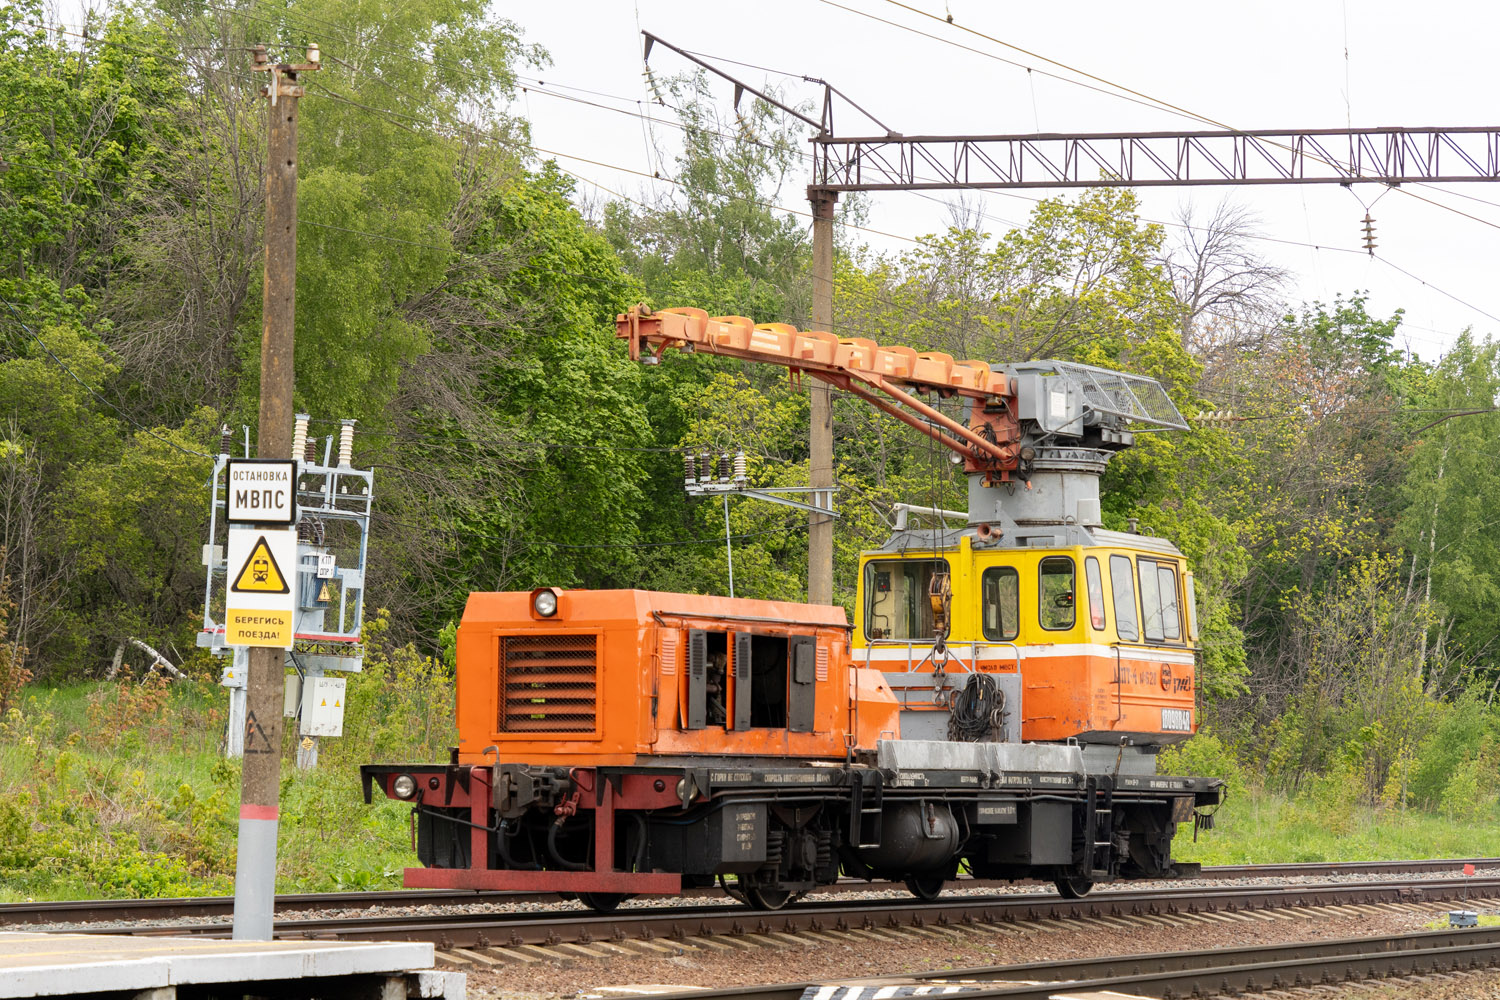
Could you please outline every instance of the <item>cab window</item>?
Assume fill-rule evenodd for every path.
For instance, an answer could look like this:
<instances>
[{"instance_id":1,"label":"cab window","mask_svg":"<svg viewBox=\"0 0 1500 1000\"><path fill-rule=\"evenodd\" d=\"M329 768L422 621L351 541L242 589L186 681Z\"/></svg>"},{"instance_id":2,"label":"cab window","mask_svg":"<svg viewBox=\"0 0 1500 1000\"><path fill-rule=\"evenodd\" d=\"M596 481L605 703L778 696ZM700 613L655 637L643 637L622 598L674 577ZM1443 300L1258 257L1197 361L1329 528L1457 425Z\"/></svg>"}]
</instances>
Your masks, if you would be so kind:
<instances>
[{"instance_id":1,"label":"cab window","mask_svg":"<svg viewBox=\"0 0 1500 1000\"><path fill-rule=\"evenodd\" d=\"M1099 562L1094 556L1088 556L1085 562L1087 588L1091 627L1096 630L1103 630L1106 625L1106 617L1103 587Z\"/></svg>"},{"instance_id":2,"label":"cab window","mask_svg":"<svg viewBox=\"0 0 1500 1000\"><path fill-rule=\"evenodd\" d=\"M985 638L994 641L1011 641L1017 637L1019 620L1019 578L1017 570L1012 567L994 567L986 570L982 577L982 627Z\"/></svg>"},{"instance_id":3,"label":"cab window","mask_svg":"<svg viewBox=\"0 0 1500 1000\"><path fill-rule=\"evenodd\" d=\"M1154 595L1156 602L1156 622L1148 613L1146 621L1147 638L1153 638L1153 632L1160 633L1154 638L1167 641L1181 641L1181 621L1179 607L1176 567L1168 563L1140 560L1142 579L1143 605L1146 591L1145 580L1147 574L1154 571L1155 582Z\"/></svg>"},{"instance_id":4,"label":"cab window","mask_svg":"<svg viewBox=\"0 0 1500 1000\"><path fill-rule=\"evenodd\" d=\"M866 564L864 583L865 634L869 639L929 640L935 638L935 622L930 596L934 576L948 574L947 560L924 559L920 560L878 560Z\"/></svg>"},{"instance_id":5,"label":"cab window","mask_svg":"<svg viewBox=\"0 0 1500 1000\"><path fill-rule=\"evenodd\" d=\"M1063 630L1071 628L1075 621L1075 569L1073 559L1063 556L1050 556L1043 559L1039 566L1039 617L1042 628L1050 630Z\"/></svg>"},{"instance_id":6,"label":"cab window","mask_svg":"<svg viewBox=\"0 0 1500 1000\"><path fill-rule=\"evenodd\" d=\"M1162 642L1166 641L1181 642L1181 628L1176 567L1170 563L1138 559L1144 632L1148 641Z\"/></svg>"},{"instance_id":7,"label":"cab window","mask_svg":"<svg viewBox=\"0 0 1500 1000\"><path fill-rule=\"evenodd\" d=\"M1130 559L1126 556L1115 555L1110 557L1110 572L1117 633L1121 641L1139 641L1139 636L1132 568Z\"/></svg>"},{"instance_id":8,"label":"cab window","mask_svg":"<svg viewBox=\"0 0 1500 1000\"><path fill-rule=\"evenodd\" d=\"M1145 559L1138 559L1138 570L1141 598L1141 606L1144 636L1147 642L1159 642L1164 641L1159 587L1155 562Z\"/></svg>"}]
</instances>

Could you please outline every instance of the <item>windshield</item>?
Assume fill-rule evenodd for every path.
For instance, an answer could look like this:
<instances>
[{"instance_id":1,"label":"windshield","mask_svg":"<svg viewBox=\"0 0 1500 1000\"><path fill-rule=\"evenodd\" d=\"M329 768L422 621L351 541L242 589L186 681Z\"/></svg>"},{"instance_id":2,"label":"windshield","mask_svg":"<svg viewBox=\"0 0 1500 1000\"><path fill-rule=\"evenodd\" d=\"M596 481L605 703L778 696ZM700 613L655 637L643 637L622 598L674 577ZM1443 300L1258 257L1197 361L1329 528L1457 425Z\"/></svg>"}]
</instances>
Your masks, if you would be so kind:
<instances>
[{"instance_id":1,"label":"windshield","mask_svg":"<svg viewBox=\"0 0 1500 1000\"><path fill-rule=\"evenodd\" d=\"M929 640L935 638L935 619L930 598L933 576L948 573L947 560L922 559L918 560L878 560L866 564L863 583L865 636L870 639Z\"/></svg>"}]
</instances>

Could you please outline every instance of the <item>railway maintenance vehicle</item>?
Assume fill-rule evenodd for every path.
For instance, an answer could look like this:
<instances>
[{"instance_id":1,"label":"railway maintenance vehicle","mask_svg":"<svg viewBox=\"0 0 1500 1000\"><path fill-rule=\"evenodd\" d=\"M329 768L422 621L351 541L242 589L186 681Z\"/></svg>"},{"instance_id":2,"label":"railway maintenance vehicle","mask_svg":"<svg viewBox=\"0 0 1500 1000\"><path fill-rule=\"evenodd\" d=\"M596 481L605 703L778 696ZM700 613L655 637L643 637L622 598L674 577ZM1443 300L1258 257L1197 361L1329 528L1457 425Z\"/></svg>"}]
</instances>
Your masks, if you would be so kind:
<instances>
[{"instance_id":1,"label":"railway maintenance vehicle","mask_svg":"<svg viewBox=\"0 0 1500 1000\"><path fill-rule=\"evenodd\" d=\"M1063 361L992 364L690 309L634 310L616 319L633 359L656 363L671 349L778 364L869 401L955 452L969 479L966 525L946 527L947 511L903 506L885 544L862 555L853 624L842 607L636 590L539 590L470 594L457 635L457 746L446 763L375 763L362 767L364 791L411 803L414 842L423 867L405 870L407 887L560 891L604 911L628 897L716 885L757 909L777 909L841 877L900 881L919 898L934 899L961 870L984 879L1046 879L1073 898L1104 881L1194 876L1199 866L1173 861L1170 846L1181 822L1207 827L1225 789L1217 777L1158 775L1156 754L1196 730L1194 574L1169 540L1103 528L1098 483L1108 461L1143 432L1188 426L1154 379ZM927 399L965 400L968 420L955 420Z\"/></svg>"}]
</instances>

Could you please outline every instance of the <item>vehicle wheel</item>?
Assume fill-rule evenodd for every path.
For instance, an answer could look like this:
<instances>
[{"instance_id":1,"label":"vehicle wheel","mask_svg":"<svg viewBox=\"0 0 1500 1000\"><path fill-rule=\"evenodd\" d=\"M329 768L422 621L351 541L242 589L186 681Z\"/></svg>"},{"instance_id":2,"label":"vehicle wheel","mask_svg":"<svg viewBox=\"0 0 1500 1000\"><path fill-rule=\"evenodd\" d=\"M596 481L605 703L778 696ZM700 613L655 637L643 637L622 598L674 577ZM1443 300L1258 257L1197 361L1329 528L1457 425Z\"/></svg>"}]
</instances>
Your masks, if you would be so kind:
<instances>
[{"instance_id":1,"label":"vehicle wheel","mask_svg":"<svg viewBox=\"0 0 1500 1000\"><path fill-rule=\"evenodd\" d=\"M905 878L904 883L908 890L917 898L924 901L934 901L940 896L944 888L946 879L940 875L915 875Z\"/></svg>"},{"instance_id":2,"label":"vehicle wheel","mask_svg":"<svg viewBox=\"0 0 1500 1000\"><path fill-rule=\"evenodd\" d=\"M1065 898L1072 899L1080 899L1089 893L1094 884L1091 880L1080 877L1057 878L1054 883L1060 895Z\"/></svg>"},{"instance_id":3,"label":"vehicle wheel","mask_svg":"<svg viewBox=\"0 0 1500 1000\"><path fill-rule=\"evenodd\" d=\"M609 913L615 911L621 903L630 896L620 893L594 892L581 892L577 894L578 900L596 912L601 913Z\"/></svg>"},{"instance_id":4,"label":"vehicle wheel","mask_svg":"<svg viewBox=\"0 0 1500 1000\"><path fill-rule=\"evenodd\" d=\"M756 887L746 887L744 891L746 900L753 909L771 911L780 910L800 896L792 890L786 889L763 889Z\"/></svg>"}]
</instances>

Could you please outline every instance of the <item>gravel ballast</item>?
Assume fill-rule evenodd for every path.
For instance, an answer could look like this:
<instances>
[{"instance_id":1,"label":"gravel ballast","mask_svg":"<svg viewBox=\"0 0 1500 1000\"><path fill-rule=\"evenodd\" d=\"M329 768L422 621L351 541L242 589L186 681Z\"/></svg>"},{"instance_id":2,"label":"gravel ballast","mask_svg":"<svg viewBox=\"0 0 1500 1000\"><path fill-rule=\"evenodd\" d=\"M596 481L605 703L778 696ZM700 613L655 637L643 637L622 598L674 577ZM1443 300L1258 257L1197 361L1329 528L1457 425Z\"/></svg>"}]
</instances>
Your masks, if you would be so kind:
<instances>
[{"instance_id":1,"label":"gravel ballast","mask_svg":"<svg viewBox=\"0 0 1500 1000\"><path fill-rule=\"evenodd\" d=\"M602 992L610 987L637 984L670 984L683 988L717 988L797 981L828 981L1097 956L1238 947L1420 931L1440 915L1436 908L1350 918L1296 914L1290 918L1213 920L1182 927L1142 927L1068 926L1073 921L1014 927L940 939L932 938L885 940L839 935L838 939L734 951L698 950L657 958L581 959L567 966L549 962L492 969L469 968L469 996L475 1000L544 1000L623 994Z\"/></svg>"}]
</instances>

